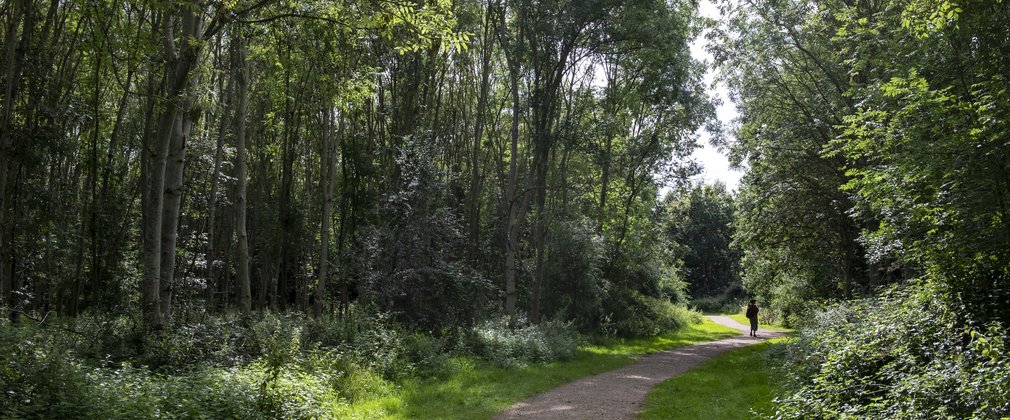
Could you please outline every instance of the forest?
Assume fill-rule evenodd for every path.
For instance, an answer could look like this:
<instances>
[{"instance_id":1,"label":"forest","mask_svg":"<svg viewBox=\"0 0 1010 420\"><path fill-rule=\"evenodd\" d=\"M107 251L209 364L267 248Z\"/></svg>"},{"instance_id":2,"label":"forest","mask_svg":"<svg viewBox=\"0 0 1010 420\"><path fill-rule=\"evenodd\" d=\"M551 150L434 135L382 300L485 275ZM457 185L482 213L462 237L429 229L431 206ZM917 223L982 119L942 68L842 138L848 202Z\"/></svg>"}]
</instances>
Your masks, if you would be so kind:
<instances>
[{"instance_id":1,"label":"forest","mask_svg":"<svg viewBox=\"0 0 1010 420\"><path fill-rule=\"evenodd\" d=\"M762 322L796 329L784 347L767 356L782 383L773 418L1004 418L1010 416L1010 29L1010 4L1002 0L717 0L719 19L701 16L699 0L3 0L0 6L0 311L0 418L487 418L525 396L494 397L478 385L557 368L559 381L625 362L606 356L669 334L705 330L701 313L737 313L750 298L762 304ZM704 131L745 175L738 189L699 181L700 163L691 158ZM706 71L728 88L739 118L721 122ZM437 406L451 385L461 395L460 412ZM693 59L690 45L703 36L714 61Z\"/></svg>"}]
</instances>

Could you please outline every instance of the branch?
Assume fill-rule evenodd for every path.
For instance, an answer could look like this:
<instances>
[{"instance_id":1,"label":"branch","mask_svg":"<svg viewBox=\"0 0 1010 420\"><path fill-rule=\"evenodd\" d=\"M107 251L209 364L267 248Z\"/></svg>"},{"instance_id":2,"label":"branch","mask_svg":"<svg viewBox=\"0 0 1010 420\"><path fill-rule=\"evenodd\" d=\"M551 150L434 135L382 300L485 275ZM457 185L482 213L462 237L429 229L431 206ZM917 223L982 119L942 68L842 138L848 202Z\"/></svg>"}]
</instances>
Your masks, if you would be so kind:
<instances>
[{"instance_id":1,"label":"branch","mask_svg":"<svg viewBox=\"0 0 1010 420\"><path fill-rule=\"evenodd\" d=\"M52 327L71 333L78 335L89 340L94 341L94 338L72 329L65 327L57 325L47 324L47 320L48 316L53 312L49 311L40 319L36 318L32 316L27 312L23 311L24 310L11 309L11 312L17 313L31 320L36 322L39 326Z\"/></svg>"},{"instance_id":2,"label":"branch","mask_svg":"<svg viewBox=\"0 0 1010 420\"><path fill-rule=\"evenodd\" d=\"M239 19L238 22L246 24L268 23L274 21L287 18L298 18L318 20L342 26L346 28L361 30L372 29L365 27L361 27L350 25L343 21L329 17L317 15L312 15L295 12L288 13L284 13L263 18L257 19Z\"/></svg>"},{"instance_id":3,"label":"branch","mask_svg":"<svg viewBox=\"0 0 1010 420\"><path fill-rule=\"evenodd\" d=\"M210 24L206 30L202 35L203 39L209 39L220 31L230 22L234 20L243 21L239 18L264 7L274 0L260 0L260 1L244 9L237 12L229 12L223 2L219 5L218 10Z\"/></svg>"}]
</instances>

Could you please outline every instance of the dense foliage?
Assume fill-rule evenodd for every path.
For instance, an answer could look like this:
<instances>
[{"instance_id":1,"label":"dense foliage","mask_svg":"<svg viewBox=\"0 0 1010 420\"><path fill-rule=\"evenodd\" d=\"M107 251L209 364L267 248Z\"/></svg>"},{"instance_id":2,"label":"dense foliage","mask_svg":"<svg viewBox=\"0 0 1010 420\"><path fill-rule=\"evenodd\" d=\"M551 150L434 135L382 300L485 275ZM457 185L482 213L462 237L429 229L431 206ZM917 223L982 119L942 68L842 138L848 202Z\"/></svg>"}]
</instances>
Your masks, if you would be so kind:
<instances>
[{"instance_id":1,"label":"dense foliage","mask_svg":"<svg viewBox=\"0 0 1010 420\"><path fill-rule=\"evenodd\" d=\"M854 81L846 75L845 63L834 43L834 12L826 2L823 7L797 2L776 2L772 8L745 2L734 8L717 34L721 42L717 56L723 60L724 75L738 98L741 118L732 149L735 158L749 166L739 192L736 238L743 252L744 285L758 295L760 299L788 315L802 313L807 302L820 298L846 298L871 291L874 286L889 281L887 259L874 266L868 265L859 235L869 222L850 213L854 199L840 188L846 181L842 158L822 155L823 148L842 133L837 126L851 110L850 84Z\"/></svg>"},{"instance_id":2,"label":"dense foliage","mask_svg":"<svg viewBox=\"0 0 1010 420\"><path fill-rule=\"evenodd\" d=\"M380 392L405 378L440 374L449 355L475 357L510 367L571 357L583 337L642 336L678 329L698 318L685 308L686 296L657 207L659 188L684 181L697 170L686 158L696 146L695 133L713 114L701 82L702 65L689 57L688 42L699 32L694 2L593 0L395 1L11 0L0 5L0 306L4 314L0 352L0 417L97 418L201 417L222 418L315 418L331 416L359 394Z\"/></svg>"},{"instance_id":3,"label":"dense foliage","mask_svg":"<svg viewBox=\"0 0 1010 420\"><path fill-rule=\"evenodd\" d=\"M585 332L603 333L604 324L625 322L622 302L678 301L683 298L655 212L658 188L684 180L697 169L684 158L695 148L695 132L713 113L700 81L702 66L690 57L687 42L699 32L692 2L638 1L417 1L395 2L169 1L165 2L17 0L0 7L3 106L0 137L0 298L10 317L139 312L148 331L168 330L205 311L295 311L321 317L344 312L354 301L378 306L400 324L426 332L475 325L503 314L515 318L526 312L533 324L558 317Z\"/></svg>"},{"instance_id":4,"label":"dense foliage","mask_svg":"<svg viewBox=\"0 0 1010 420\"><path fill-rule=\"evenodd\" d=\"M451 353L513 367L570 357L583 337L645 336L681 327L697 318L686 303L724 310L747 292L760 299L764 314L793 324L819 313L795 349L796 394L783 399L782 416L986 417L1007 415L1005 356L1010 310L1010 3L1004 0L723 1L723 18L707 36L741 114L729 149L735 162L749 169L735 200L721 187L684 185L697 168L687 159L714 112L687 44L702 30L696 2L655 0L411 0L407 1L13 0L0 4L0 303L0 400L6 417L88 417L317 417L364 393L381 392L400 379L444 374ZM664 200L656 199L663 186L675 191Z\"/></svg>"},{"instance_id":5,"label":"dense foliage","mask_svg":"<svg viewBox=\"0 0 1010 420\"><path fill-rule=\"evenodd\" d=\"M821 298L849 298L872 293L882 285L934 271L954 292L950 298L963 299L977 317L1006 319L1006 286L1002 281L1010 267L1006 218L1008 131L1002 117L1007 114L1006 52L1007 5L1003 2L950 2L896 1L862 4L828 1L817 4L785 2L766 8L746 4L732 8L732 16L718 34L724 42L720 50L728 77L741 101L742 118L733 152L750 167L741 192L738 240L745 251L745 280L748 287L787 310L801 310L805 301Z\"/></svg>"},{"instance_id":6,"label":"dense foliage","mask_svg":"<svg viewBox=\"0 0 1010 420\"><path fill-rule=\"evenodd\" d=\"M456 367L450 358L477 358L508 366L572 358L582 339L572 325L556 321L513 327L502 321L487 323L437 338L395 327L388 315L351 306L346 317L311 321L298 316L268 313L252 323L243 323L237 314L206 318L172 329L139 354L125 344L143 332L140 319L81 316L69 323L51 319L49 324L16 327L2 320L0 335L0 416L14 418L340 418L349 405L362 398L374 398L389 392L401 381L411 378L440 377L451 374Z\"/></svg>"},{"instance_id":7,"label":"dense foliage","mask_svg":"<svg viewBox=\"0 0 1010 420\"><path fill-rule=\"evenodd\" d=\"M704 311L735 312L745 299L740 277L740 251L732 244L736 219L734 199L722 183L713 185L699 185L678 194L671 194L666 197L665 218L669 225L665 228L671 243L677 248L673 253L678 261L683 261L683 275L694 305Z\"/></svg>"},{"instance_id":8,"label":"dense foliage","mask_svg":"<svg viewBox=\"0 0 1010 420\"><path fill-rule=\"evenodd\" d=\"M780 414L786 417L994 418L1007 416L1005 353L1010 314L1010 271L1007 192L1010 188L1010 138L1007 70L1010 66L1010 4L1004 1L891 0L878 2L748 2L723 4L730 17L715 36L723 41L718 51L742 112L733 152L750 168L740 192L737 240L744 251L744 284L795 322L817 314L795 349L796 394L784 397ZM818 309L825 301L855 300Z\"/></svg>"},{"instance_id":9,"label":"dense foliage","mask_svg":"<svg viewBox=\"0 0 1010 420\"><path fill-rule=\"evenodd\" d=\"M779 417L786 418L1003 418L1010 415L1010 363L1005 330L998 324L964 323L963 314L937 298L941 293L929 284L913 283L907 286L892 289L876 297L830 306L817 312L790 350L787 377L792 378L794 388L780 400Z\"/></svg>"}]
</instances>

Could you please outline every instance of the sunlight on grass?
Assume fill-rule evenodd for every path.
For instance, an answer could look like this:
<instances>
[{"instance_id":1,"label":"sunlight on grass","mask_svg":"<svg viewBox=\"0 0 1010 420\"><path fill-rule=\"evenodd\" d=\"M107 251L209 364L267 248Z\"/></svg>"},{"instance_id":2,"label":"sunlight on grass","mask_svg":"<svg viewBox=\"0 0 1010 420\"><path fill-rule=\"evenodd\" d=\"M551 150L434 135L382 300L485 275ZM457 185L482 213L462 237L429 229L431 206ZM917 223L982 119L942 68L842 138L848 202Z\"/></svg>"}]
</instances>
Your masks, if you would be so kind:
<instances>
[{"instance_id":1,"label":"sunlight on grass","mask_svg":"<svg viewBox=\"0 0 1010 420\"><path fill-rule=\"evenodd\" d=\"M651 390L647 397L644 410L639 413L640 419L695 419L702 418L725 419L739 419L762 418L774 413L773 400L780 387L769 362L769 352L772 348L785 345L787 338L781 338L724 353L683 374L662 383Z\"/></svg>"},{"instance_id":2,"label":"sunlight on grass","mask_svg":"<svg viewBox=\"0 0 1010 420\"><path fill-rule=\"evenodd\" d=\"M489 418L516 402L578 378L614 369L627 364L648 353L738 335L740 331L717 325L706 319L704 323L689 326L678 332L651 338L630 340L613 340L603 344L582 346L573 359L512 369L500 368L483 361L470 358L457 358L452 361L450 372L443 378L411 379L401 384L399 388L387 396L374 399L362 399L346 407L340 416L350 418L468 418Z\"/></svg>"}]
</instances>

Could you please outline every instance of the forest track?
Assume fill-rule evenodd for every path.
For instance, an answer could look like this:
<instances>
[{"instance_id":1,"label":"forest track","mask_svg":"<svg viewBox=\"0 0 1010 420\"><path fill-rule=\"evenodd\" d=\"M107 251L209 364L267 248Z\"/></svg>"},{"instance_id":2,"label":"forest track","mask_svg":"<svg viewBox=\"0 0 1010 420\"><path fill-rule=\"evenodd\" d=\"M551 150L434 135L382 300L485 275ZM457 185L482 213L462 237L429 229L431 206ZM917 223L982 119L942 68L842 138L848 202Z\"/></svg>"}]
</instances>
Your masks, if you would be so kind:
<instances>
[{"instance_id":1,"label":"forest track","mask_svg":"<svg viewBox=\"0 0 1010 420\"><path fill-rule=\"evenodd\" d=\"M710 320L718 324L740 330L741 334L735 337L677 348L650 354L627 366L600 374L579 379L515 404L498 415L494 419L633 419L641 409L650 388L674 376L683 373L725 351L756 344L769 339L785 336L784 332L761 331L758 338L748 336L749 327L723 316L708 316Z\"/></svg>"}]
</instances>

